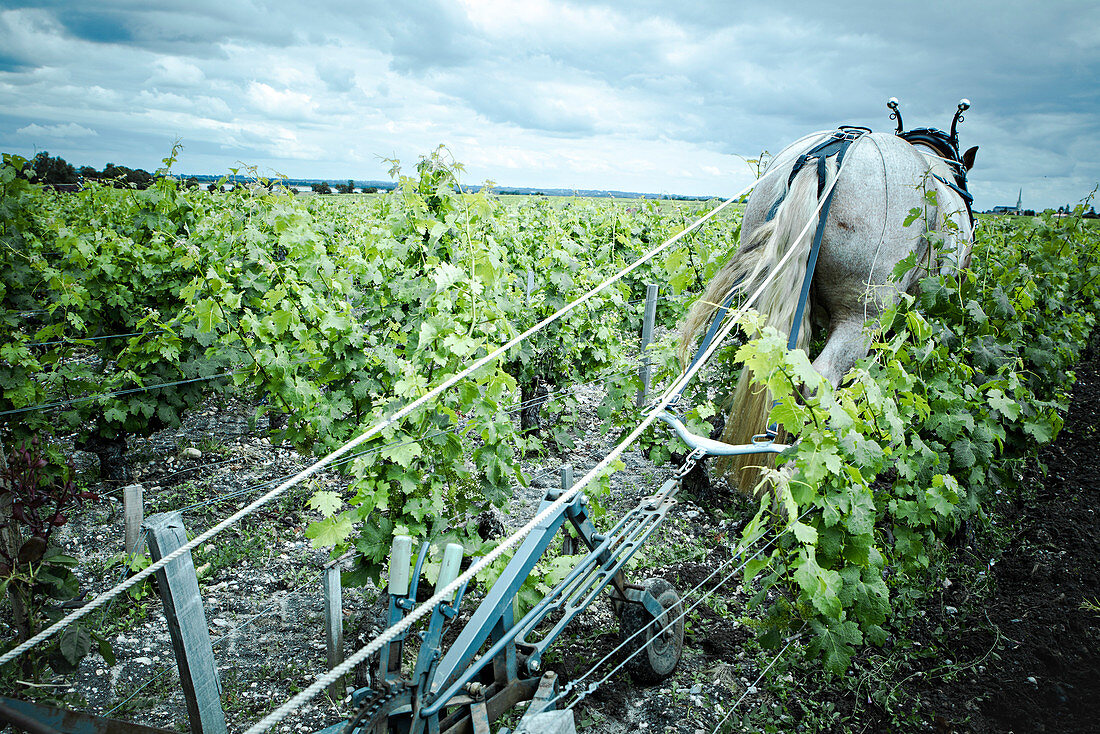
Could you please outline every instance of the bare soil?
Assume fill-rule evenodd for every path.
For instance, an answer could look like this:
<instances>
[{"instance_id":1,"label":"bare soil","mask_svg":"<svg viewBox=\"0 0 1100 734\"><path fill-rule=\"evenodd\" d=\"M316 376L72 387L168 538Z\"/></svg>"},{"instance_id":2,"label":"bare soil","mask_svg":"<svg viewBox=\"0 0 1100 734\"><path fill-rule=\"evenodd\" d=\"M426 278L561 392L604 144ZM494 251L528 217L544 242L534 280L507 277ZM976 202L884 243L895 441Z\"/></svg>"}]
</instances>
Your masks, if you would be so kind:
<instances>
[{"instance_id":1,"label":"bare soil","mask_svg":"<svg viewBox=\"0 0 1100 734\"><path fill-rule=\"evenodd\" d=\"M993 532L981 532L957 553L965 568L929 599L905 634L920 645L939 650L936 660L919 655L891 672L882 670L879 685L898 687L915 715L903 720L852 681L822 681L819 671L791 669L781 663L764 676L776 653L759 649L739 578L711 574L726 562L752 507L721 487L682 493L665 526L643 550L632 580L660 576L673 584L689 606L702 596L686 594L698 585L708 596L689 613L682 660L670 678L654 686L637 686L622 669L621 651L594 671L592 666L619 646L618 623L606 599L598 601L559 642L545 662L566 683L575 682L574 702L579 730L605 733L732 731L769 725L791 731L1100 732L1100 608L1100 541L1100 453L1095 449L1100 422L1100 356L1093 350L1079 367L1073 406L1057 443L1042 452L1046 473L1037 467L1021 478L1023 489L997 510ZM320 574L328 555L310 547L303 530L315 516L303 506L318 486L341 489L346 480L330 471L196 553L202 591L219 669L230 732L241 732L325 671ZM305 465L302 457L272 444L249 426L250 406L220 399L191 414L183 428L131 443L128 454L151 511L181 509L193 535L261 493L260 487ZM59 690L78 708L153 725L186 730L186 716L160 603L151 589L143 599L119 599L98 622L108 628L118 661L113 667L93 653ZM66 528L66 548L81 559L83 585L92 595L117 583L123 571L108 560L122 550L120 483L100 482L93 487L102 495ZM600 394L582 393L585 432L569 456L536 458L524 464L534 480L497 519L508 528L522 524L546 489L557 485L559 464L572 462L578 475L603 457L611 444L594 415ZM612 516L655 490L670 473L632 451L612 481ZM382 600L373 588L344 590L346 649L352 652L380 631ZM316 700L277 728L284 732L313 732L350 714L348 699L339 693ZM821 710L826 696L834 719L806 713ZM855 662L885 668L872 653ZM94 472L94 456L75 454Z\"/></svg>"},{"instance_id":2,"label":"bare soil","mask_svg":"<svg viewBox=\"0 0 1100 734\"><path fill-rule=\"evenodd\" d=\"M944 604L969 611L947 643L957 661L984 660L968 677L927 688L926 696L938 730L983 733L1001 732L1100 732L1100 451L1096 450L1100 423L1100 351L1093 348L1075 370L1078 380L1064 428L1056 441L1039 454L1046 471L1034 466L1023 478L1018 500L1004 504L1000 523L1009 536L1006 547L990 569L993 593L968 606L969 589L954 586L944 598Z\"/></svg>"}]
</instances>

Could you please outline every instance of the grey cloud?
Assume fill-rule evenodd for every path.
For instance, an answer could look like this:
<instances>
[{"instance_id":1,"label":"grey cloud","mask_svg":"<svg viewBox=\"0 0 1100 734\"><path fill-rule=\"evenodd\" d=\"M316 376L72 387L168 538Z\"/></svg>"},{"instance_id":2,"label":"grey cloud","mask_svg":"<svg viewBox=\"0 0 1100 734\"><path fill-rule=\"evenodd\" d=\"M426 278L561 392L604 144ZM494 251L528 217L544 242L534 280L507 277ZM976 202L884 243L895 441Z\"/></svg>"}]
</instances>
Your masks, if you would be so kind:
<instances>
[{"instance_id":1,"label":"grey cloud","mask_svg":"<svg viewBox=\"0 0 1100 734\"><path fill-rule=\"evenodd\" d=\"M902 99L906 125L947 127L959 96L975 103L962 130L964 144L982 146L974 186L982 209L999 201L1034 169L1036 194L1086 188L1100 166L1100 102L1095 82L1100 60L1100 5L1050 1L1041 8L1011 0L962 4L932 1L920 7L872 1L824 7L820 3L611 1L590 3L534 2L512 18L467 16L461 3L339 0L310 6L205 0L158 8L135 0L92 3L6 4L0 15L0 104L21 113L0 118L0 145L25 145L13 131L35 124L45 130L70 123L101 132L99 138L73 139L74 150L137 145L143 131L178 131L201 161L214 161L224 144L237 155L270 161L314 155L314 167L347 165L346 151L362 136L380 150L411 150L468 135L491 147L498 137L510 140L509 166L526 158L513 152L527 145L536 153L589 139L608 142L592 151L630 145L656 150L679 146L713 156L774 151L806 132L850 122L890 130L884 101L893 94ZM641 173L609 160L582 171L605 170L623 180L619 188L646 188ZM646 174L649 188L663 188L657 173Z\"/></svg>"},{"instance_id":2,"label":"grey cloud","mask_svg":"<svg viewBox=\"0 0 1100 734\"><path fill-rule=\"evenodd\" d=\"M0 73L7 72L21 72L33 67L27 60L10 53L0 51Z\"/></svg>"},{"instance_id":3,"label":"grey cloud","mask_svg":"<svg viewBox=\"0 0 1100 734\"><path fill-rule=\"evenodd\" d=\"M78 38L98 43L127 43L134 40L134 36L129 27L130 18L116 10L97 10L85 3L81 8L67 10L56 14L56 18L67 31Z\"/></svg>"},{"instance_id":4,"label":"grey cloud","mask_svg":"<svg viewBox=\"0 0 1100 734\"><path fill-rule=\"evenodd\" d=\"M455 4L444 0L436 0L431 2L403 3L378 2L371 5L373 13L360 23L383 33L388 42L385 47L393 56L393 67L401 72L423 73L442 68L450 68L470 62L477 57L482 45Z\"/></svg>"},{"instance_id":5,"label":"grey cloud","mask_svg":"<svg viewBox=\"0 0 1100 734\"><path fill-rule=\"evenodd\" d=\"M98 0L94 3L73 1L49 3L47 7L23 4L22 8L34 8L50 17L72 37L99 44L137 47L162 52L175 52L202 58L224 58L223 43L258 43L278 47L286 47L295 43L298 37L294 29L299 26L280 9L263 11L250 3L222 2L203 0L159 7L148 3L111 0Z\"/></svg>"},{"instance_id":6,"label":"grey cloud","mask_svg":"<svg viewBox=\"0 0 1100 734\"><path fill-rule=\"evenodd\" d=\"M331 92L344 93L351 92L355 87L355 71L351 68L330 63L320 63L317 68L317 74Z\"/></svg>"},{"instance_id":7,"label":"grey cloud","mask_svg":"<svg viewBox=\"0 0 1100 734\"><path fill-rule=\"evenodd\" d=\"M97 131L72 123L42 126L36 123L31 124L16 130L16 135L25 135L32 138L46 137L51 138L64 138L96 136Z\"/></svg>"}]
</instances>

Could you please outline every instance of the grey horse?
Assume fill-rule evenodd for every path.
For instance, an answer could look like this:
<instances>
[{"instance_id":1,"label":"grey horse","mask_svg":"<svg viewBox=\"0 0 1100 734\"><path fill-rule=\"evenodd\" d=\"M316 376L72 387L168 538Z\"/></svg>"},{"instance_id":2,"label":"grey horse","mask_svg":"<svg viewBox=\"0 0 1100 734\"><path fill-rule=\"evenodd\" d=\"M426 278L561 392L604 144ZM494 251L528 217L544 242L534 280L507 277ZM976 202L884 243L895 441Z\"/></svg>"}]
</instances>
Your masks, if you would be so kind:
<instances>
[{"instance_id":1,"label":"grey horse","mask_svg":"<svg viewBox=\"0 0 1100 734\"><path fill-rule=\"evenodd\" d=\"M828 138L833 131L816 132L795 141L773 159L745 205L740 248L717 274L690 312L682 333L682 356L687 355L695 338L730 294L752 294L791 248L797 251L763 291L754 308L766 316L766 323L783 333L791 332L815 226L799 238L818 207L819 198L836 178L831 206L824 227L810 295L799 329L797 348L809 351L812 322L827 324L828 338L812 365L835 387L870 347L865 325L901 294L914 288L924 269L946 272L969 266L973 229L965 185L965 174L973 165L977 147L958 155L954 121L951 135L925 128L935 135L913 135L910 142L902 137L899 113L899 133L866 133L854 140L844 155L838 180L835 157L825 159L825 179L819 183L818 165L806 165L789 180L798 158ZM745 445L764 430L773 399L765 390L752 389L750 376L745 368L735 389L723 441ZM756 488L757 472L744 470L763 464L763 456L734 456L718 470L728 474L748 494ZM898 281L890 279L896 264L915 251L918 265ZM920 213L908 227L904 224L914 210ZM960 112L970 105L964 99Z\"/></svg>"}]
</instances>

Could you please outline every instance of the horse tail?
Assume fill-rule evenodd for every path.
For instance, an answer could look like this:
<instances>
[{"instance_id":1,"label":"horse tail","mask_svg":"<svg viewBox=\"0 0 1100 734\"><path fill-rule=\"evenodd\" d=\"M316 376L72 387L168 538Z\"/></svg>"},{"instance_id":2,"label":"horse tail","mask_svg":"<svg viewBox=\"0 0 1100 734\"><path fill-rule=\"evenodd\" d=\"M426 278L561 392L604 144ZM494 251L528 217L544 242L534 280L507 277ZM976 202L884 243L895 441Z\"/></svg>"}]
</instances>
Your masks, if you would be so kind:
<instances>
[{"instance_id":1,"label":"horse tail","mask_svg":"<svg viewBox=\"0 0 1100 734\"><path fill-rule=\"evenodd\" d=\"M790 334L797 308L798 294L805 276L814 227L806 227L819 204L817 166L804 166L787 188L781 187L774 200L768 203L769 218L743 237L740 248L720 270L690 312L681 334L680 357L686 363L697 333L701 331L730 293L738 293L743 301L767 283L752 306L765 316L765 323L786 335ZM773 401L770 391L753 384L751 371L744 367L733 394L722 440L732 444L750 444L753 436L764 433ZM757 492L761 465L774 466L774 454L752 454L718 459L716 472L729 477L745 495ZM810 303L806 304L802 318L796 347L807 351L810 343ZM831 157L826 163L826 184L836 176L836 166ZM797 252L768 280L784 256L793 247ZM788 177L793 164L775 174Z\"/></svg>"}]
</instances>

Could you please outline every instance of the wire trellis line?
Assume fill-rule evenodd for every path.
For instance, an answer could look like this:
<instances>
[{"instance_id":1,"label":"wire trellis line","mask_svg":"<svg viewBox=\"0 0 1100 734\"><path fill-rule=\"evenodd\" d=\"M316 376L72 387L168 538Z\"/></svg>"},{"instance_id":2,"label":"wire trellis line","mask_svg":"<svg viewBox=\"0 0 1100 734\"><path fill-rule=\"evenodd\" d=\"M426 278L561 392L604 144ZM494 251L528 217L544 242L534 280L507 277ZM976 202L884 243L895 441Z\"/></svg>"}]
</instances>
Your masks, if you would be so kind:
<instances>
[{"instance_id":1,"label":"wire trellis line","mask_svg":"<svg viewBox=\"0 0 1100 734\"><path fill-rule=\"evenodd\" d=\"M748 562L757 557L790 531L793 526L788 526L740 564L721 579L706 593L702 595L692 604L683 608L680 613L666 623L671 625L684 618L742 570ZM570 682L552 701L561 700L580 688L580 684L594 674L596 670L656 623L655 618L629 636L597 662L580 677ZM684 598L691 597L708 582L730 565L743 553L764 537L768 531L764 530L755 538L750 541L738 543L737 547L731 557L716 568L695 586L684 594ZM581 691L576 699L566 708L572 708L579 704L585 697L595 691L645 648L643 644L617 665L600 680ZM810 514L812 508L802 513L799 522Z\"/></svg>"},{"instance_id":2,"label":"wire trellis line","mask_svg":"<svg viewBox=\"0 0 1100 734\"><path fill-rule=\"evenodd\" d=\"M300 594L305 587L316 582L323 575L323 571L314 574L286 594L279 597L262 610L231 629L219 638L211 643L211 648L216 648L260 619L266 616L286 601ZM174 666L166 663L156 675L152 676L144 682L128 696L106 712L105 716L110 716L121 708L147 687L174 670Z\"/></svg>"},{"instance_id":3,"label":"wire trellis line","mask_svg":"<svg viewBox=\"0 0 1100 734\"><path fill-rule=\"evenodd\" d=\"M406 404L391 415L300 472L288 480L121 584L90 601L86 606L64 617L24 642L0 656L0 665L15 659L28 650L52 636L158 570L281 495L291 487L306 479L396 423L483 367L505 355L512 348L563 316L587 302L704 223L752 188L752 184L730 199L603 282L525 331L488 353L420 397ZM315 696L321 690L315 683L253 727L247 734L257 734L284 718L289 711ZM593 478L594 470L562 497L570 497ZM493 560L511 546L506 541L486 557ZM406 618L410 623L424 614L420 607ZM629 441L635 440L642 430L638 430L630 436ZM617 458L625 445L612 452ZM437 594L433 603L442 602L442 596ZM653 416L647 419L646 425L657 419ZM603 469L610 459L597 466Z\"/></svg>"},{"instance_id":4,"label":"wire trellis line","mask_svg":"<svg viewBox=\"0 0 1100 734\"><path fill-rule=\"evenodd\" d=\"M350 454L332 463L330 467L344 466L358 458L395 448L401 448L444 435L458 435L471 425L477 426L482 424L467 420L462 424L454 428L372 447ZM184 513L207 506L218 504L268 488L277 482L289 478L293 474L287 474L265 482L179 508L177 511ZM520 411L528 404L537 401L527 401L505 411L513 414ZM560 391L564 393L570 393L581 387L601 382L597 380L587 383L580 383L574 386L572 390ZM533 482L546 475L538 475L528 479ZM238 459L228 459L217 464L227 463ZM193 470L204 468L200 466Z\"/></svg>"},{"instance_id":5,"label":"wire trellis line","mask_svg":"<svg viewBox=\"0 0 1100 734\"><path fill-rule=\"evenodd\" d=\"M174 381L87 395L62 401L28 406L4 411L0 411L0 416L10 415L74 405L86 402L122 396L182 385L209 381L249 372L257 367L256 363L252 365L239 367L235 369L206 376L185 379ZM315 362L319 358L310 358L291 362L286 366L298 366Z\"/></svg>"},{"instance_id":6,"label":"wire trellis line","mask_svg":"<svg viewBox=\"0 0 1100 734\"><path fill-rule=\"evenodd\" d=\"M712 734L716 734L729 718L737 709L741 703L756 687L763 679L767 673L782 657L794 642L801 637L806 625L804 623L800 630L786 640L786 644L783 647L772 659L752 684L746 687L745 691L734 703L712 731Z\"/></svg>"},{"instance_id":7,"label":"wire trellis line","mask_svg":"<svg viewBox=\"0 0 1100 734\"><path fill-rule=\"evenodd\" d=\"M103 393L94 394L57 402L41 404L3 411L0 411L0 416L20 414L37 411L41 411L80 404L87 402L171 387L213 380L247 372L252 368L239 368L239 369L223 372L208 376L181 380L135 388L131 388Z\"/></svg>"},{"instance_id":8,"label":"wire trellis line","mask_svg":"<svg viewBox=\"0 0 1100 734\"><path fill-rule=\"evenodd\" d=\"M23 346L32 347L52 346L62 344L70 344L79 345L89 341L101 341L122 338L129 338L139 336L153 336L166 332L163 328L155 331L145 332L138 332L122 334L116 334L87 337L80 337L40 342L33 342L24 344Z\"/></svg>"},{"instance_id":9,"label":"wire trellis line","mask_svg":"<svg viewBox=\"0 0 1100 734\"><path fill-rule=\"evenodd\" d=\"M88 402L183 385L214 380L248 372L256 368L256 364L206 376L191 378L174 381L87 395L75 398L0 411L0 416L23 414L29 412L42 411L71 406ZM290 363L289 366L298 366L316 361L320 358L309 358ZM61 342L44 342L26 346L39 346ZM138 336L142 333L114 335L116 337L133 336ZM633 355L632 360L640 360L640 355ZM89 339L100 338L112 338L110 337L95 337Z\"/></svg>"}]
</instances>

